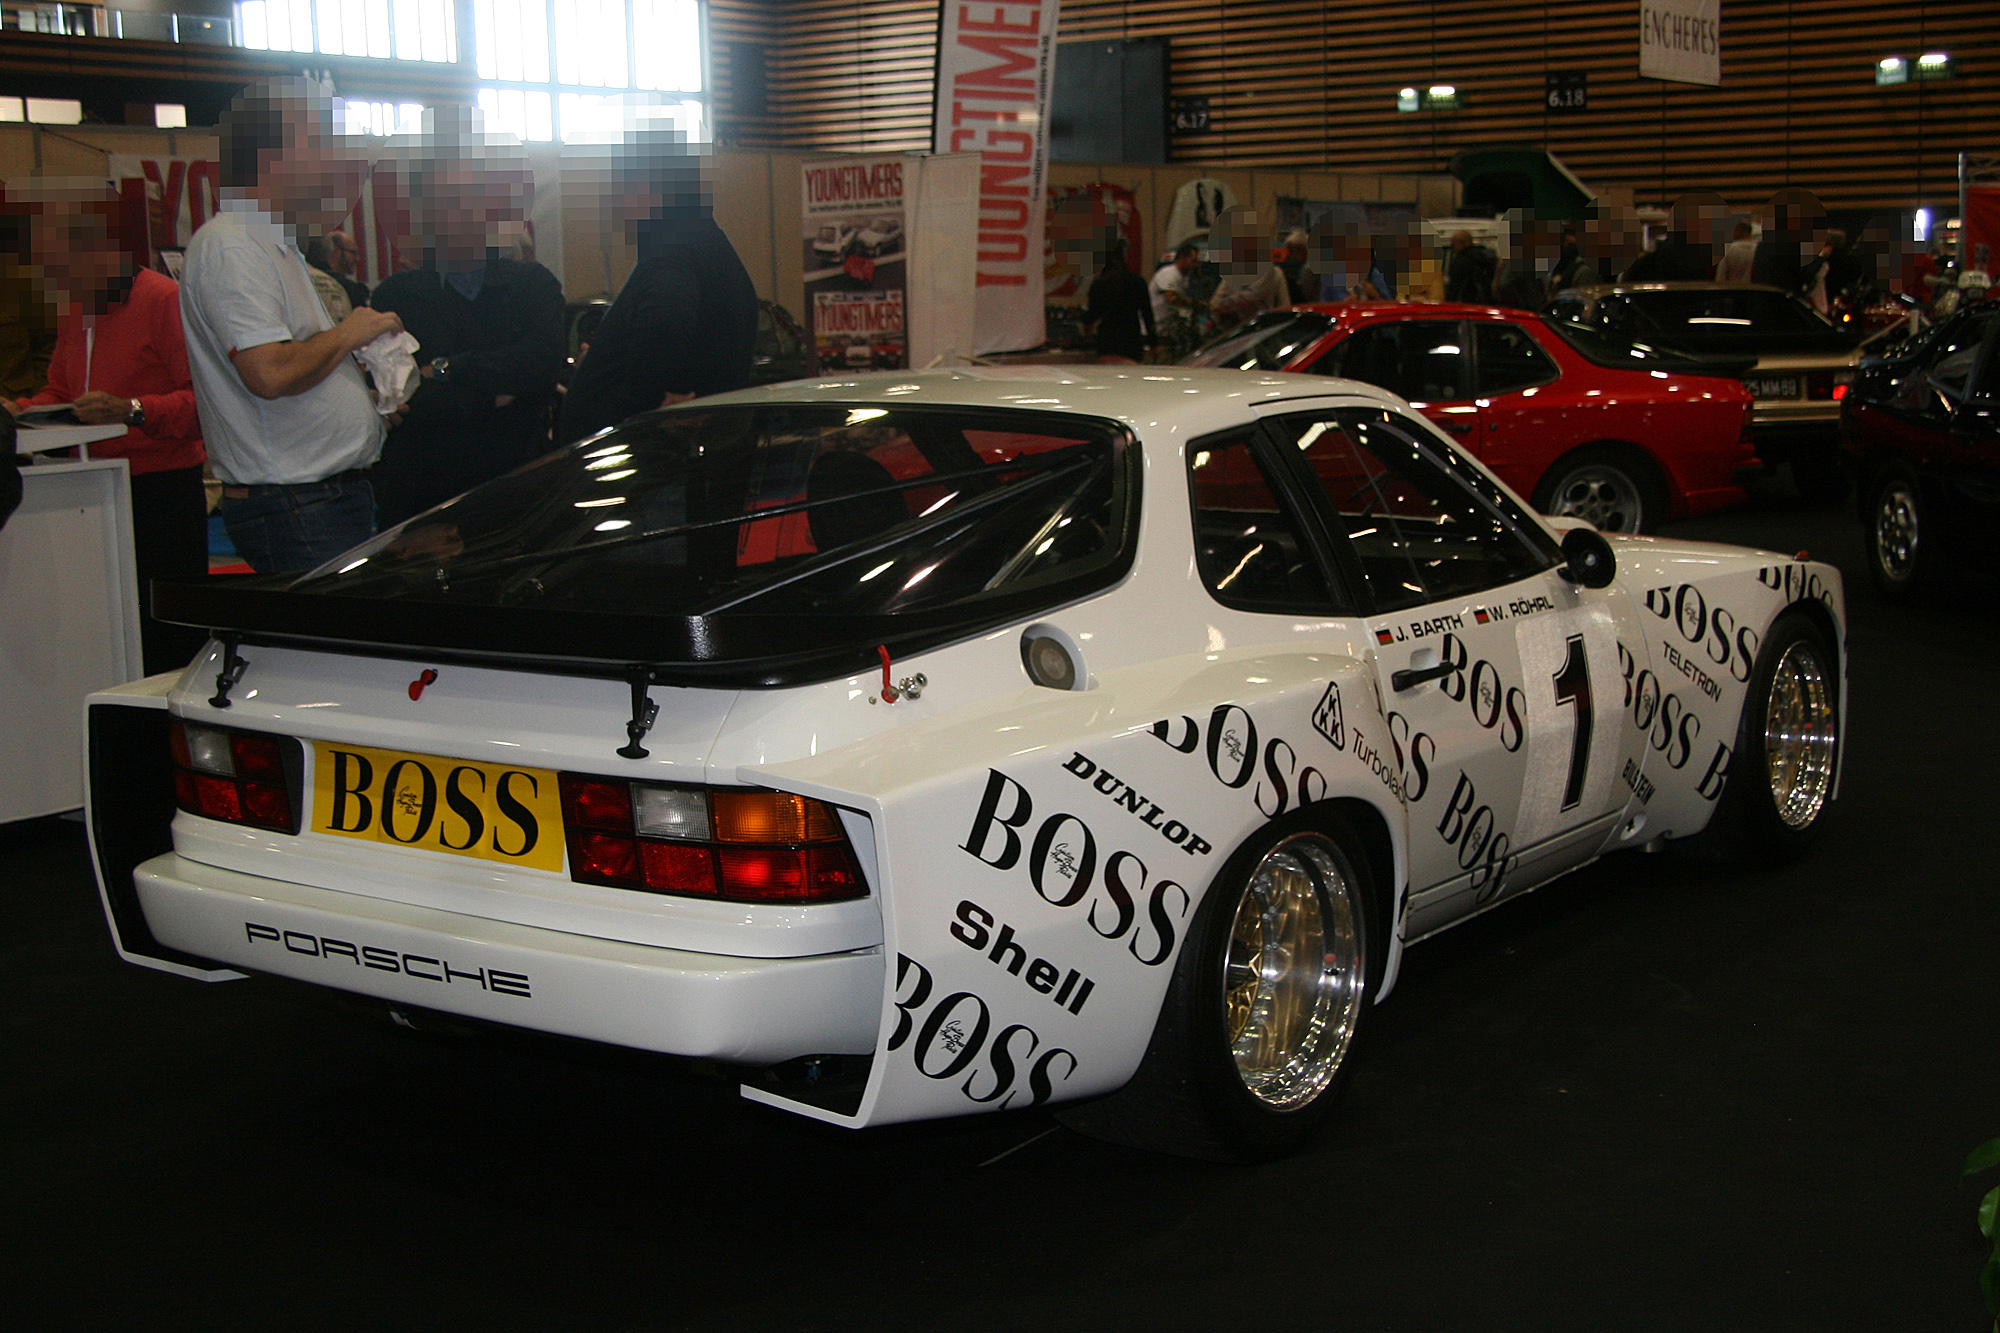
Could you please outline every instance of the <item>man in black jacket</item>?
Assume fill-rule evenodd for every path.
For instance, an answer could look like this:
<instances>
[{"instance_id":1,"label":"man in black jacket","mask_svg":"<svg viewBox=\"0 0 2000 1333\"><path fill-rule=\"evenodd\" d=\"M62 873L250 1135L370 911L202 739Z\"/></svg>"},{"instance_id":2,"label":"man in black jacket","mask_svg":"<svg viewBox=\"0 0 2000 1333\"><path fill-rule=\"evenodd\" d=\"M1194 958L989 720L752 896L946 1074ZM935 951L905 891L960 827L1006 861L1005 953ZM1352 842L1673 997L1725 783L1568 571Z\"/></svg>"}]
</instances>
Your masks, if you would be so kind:
<instances>
[{"instance_id":1,"label":"man in black jacket","mask_svg":"<svg viewBox=\"0 0 2000 1333\"><path fill-rule=\"evenodd\" d=\"M499 222L519 217L528 175L525 160L501 156L472 137L444 129L411 169L411 204L424 247L424 266L392 275L374 288L372 306L401 316L404 328L418 340L422 382L411 397L406 418L390 432L372 476L379 527L386 528L521 465L549 449L549 422L565 351L564 296L555 276L538 263L515 261L490 248ZM441 125L451 109L438 108Z\"/></svg>"},{"instance_id":2,"label":"man in black jacket","mask_svg":"<svg viewBox=\"0 0 2000 1333\"><path fill-rule=\"evenodd\" d=\"M560 413L556 442L564 445L661 405L749 386L759 310L755 287L729 240L711 218L707 185L700 161L685 142L670 133L648 132L639 136L617 169L615 208L638 250L637 264L599 326L575 372Z\"/></svg>"}]
</instances>

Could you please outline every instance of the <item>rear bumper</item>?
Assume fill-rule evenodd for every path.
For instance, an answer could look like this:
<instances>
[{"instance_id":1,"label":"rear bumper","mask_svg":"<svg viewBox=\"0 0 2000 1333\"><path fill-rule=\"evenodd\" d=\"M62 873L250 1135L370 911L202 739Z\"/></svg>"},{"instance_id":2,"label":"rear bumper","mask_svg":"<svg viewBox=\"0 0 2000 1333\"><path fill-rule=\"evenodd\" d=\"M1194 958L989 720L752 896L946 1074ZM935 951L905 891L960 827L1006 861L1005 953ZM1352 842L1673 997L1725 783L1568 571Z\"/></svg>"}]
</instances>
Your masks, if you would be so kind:
<instances>
[{"instance_id":1,"label":"rear bumper","mask_svg":"<svg viewBox=\"0 0 2000 1333\"><path fill-rule=\"evenodd\" d=\"M781 959L731 957L593 938L283 882L191 862L170 851L139 864L132 877L147 925L161 945L235 967L526 1028L666 1053L768 1065L812 1054L865 1054L875 1048L885 978L881 950Z\"/></svg>"}]
</instances>

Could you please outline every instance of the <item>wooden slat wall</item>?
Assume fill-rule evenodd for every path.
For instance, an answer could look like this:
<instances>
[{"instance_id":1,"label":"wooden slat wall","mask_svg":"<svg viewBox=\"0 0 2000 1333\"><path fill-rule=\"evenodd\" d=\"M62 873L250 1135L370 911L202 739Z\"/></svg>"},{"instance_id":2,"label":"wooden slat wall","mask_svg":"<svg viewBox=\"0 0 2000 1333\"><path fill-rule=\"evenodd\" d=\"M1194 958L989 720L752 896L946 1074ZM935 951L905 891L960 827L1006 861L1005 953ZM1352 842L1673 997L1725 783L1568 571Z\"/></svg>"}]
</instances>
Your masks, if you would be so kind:
<instances>
[{"instance_id":1,"label":"wooden slat wall","mask_svg":"<svg viewBox=\"0 0 2000 1333\"><path fill-rule=\"evenodd\" d=\"M1993 0L1938 0L1898 5L1875 0L1722 0L1723 86L1711 88L1638 79L1637 5L1630 0L1557 0L1518 6L1463 0L1064 0L1063 39L1168 36L1172 46L1172 94L1209 97L1215 130L1173 138L1175 165L1276 166L1338 172L1436 174L1462 149L1505 144L1545 144L1592 187L1631 189L1642 202L1666 201L1689 189L1715 189L1739 207L1755 204L1786 183L1812 189L1835 209L1945 203L1954 193L1957 152L2000 153L2000 6ZM710 0L713 27L766 25L771 114L732 124L725 95L722 120L743 145L811 151L927 147L936 7L932 0ZM1959 64L1955 79L1874 88L1874 61L1887 54L1916 55L1947 50ZM1393 107L1398 86L1452 82L1466 105L1459 112L1400 114ZM1542 109L1546 71L1587 71L1590 110L1556 115Z\"/></svg>"}]
</instances>

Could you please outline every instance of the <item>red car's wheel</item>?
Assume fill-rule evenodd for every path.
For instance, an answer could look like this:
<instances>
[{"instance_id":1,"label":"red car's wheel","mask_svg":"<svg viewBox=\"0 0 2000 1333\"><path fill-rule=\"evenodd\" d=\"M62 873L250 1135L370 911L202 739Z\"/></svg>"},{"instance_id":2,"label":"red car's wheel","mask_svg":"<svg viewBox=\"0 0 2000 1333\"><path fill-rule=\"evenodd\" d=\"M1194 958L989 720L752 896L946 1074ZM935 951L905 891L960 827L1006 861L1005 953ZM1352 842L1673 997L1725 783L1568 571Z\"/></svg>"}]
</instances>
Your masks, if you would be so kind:
<instances>
[{"instance_id":1,"label":"red car's wheel","mask_svg":"<svg viewBox=\"0 0 2000 1333\"><path fill-rule=\"evenodd\" d=\"M1604 532L1639 533L1653 531L1668 513L1667 487L1657 468L1639 452L1607 446L1588 446L1570 452L1549 468L1536 488L1533 502L1539 511L1552 515L1581 518Z\"/></svg>"}]
</instances>

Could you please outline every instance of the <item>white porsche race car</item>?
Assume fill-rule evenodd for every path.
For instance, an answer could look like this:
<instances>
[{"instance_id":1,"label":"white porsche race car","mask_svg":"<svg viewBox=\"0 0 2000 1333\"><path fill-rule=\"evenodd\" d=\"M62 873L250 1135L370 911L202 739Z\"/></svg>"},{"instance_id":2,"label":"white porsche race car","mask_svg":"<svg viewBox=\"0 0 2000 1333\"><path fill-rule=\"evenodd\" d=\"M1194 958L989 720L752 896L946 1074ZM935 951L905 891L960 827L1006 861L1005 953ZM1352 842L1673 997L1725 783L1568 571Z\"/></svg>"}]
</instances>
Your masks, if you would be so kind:
<instances>
[{"instance_id":1,"label":"white porsche race car","mask_svg":"<svg viewBox=\"0 0 2000 1333\"><path fill-rule=\"evenodd\" d=\"M741 1066L745 1096L849 1127L1054 1103L1090 1131L1185 1153L1254 1158L1293 1149L1328 1110L1405 945L1611 852L1672 838L1752 860L1802 851L1837 792L1844 711L1844 599L1832 567L1744 549L1624 537L1542 519L1400 400L1361 384L1291 375L1069 367L904 373L783 384L658 411L544 457L305 574L158 585L157 613L214 632L193 666L90 699L90 820L104 908L128 960L203 980L269 972L424 1009Z\"/></svg>"}]
</instances>

